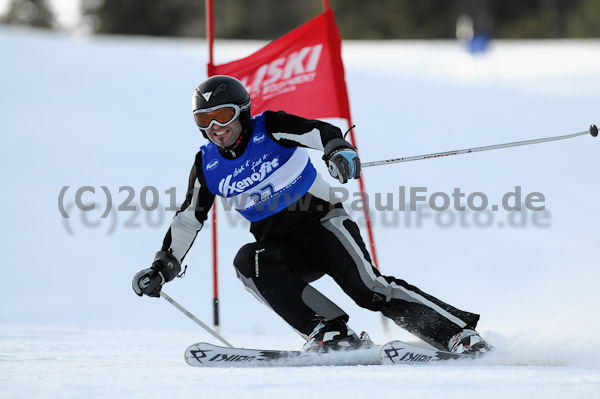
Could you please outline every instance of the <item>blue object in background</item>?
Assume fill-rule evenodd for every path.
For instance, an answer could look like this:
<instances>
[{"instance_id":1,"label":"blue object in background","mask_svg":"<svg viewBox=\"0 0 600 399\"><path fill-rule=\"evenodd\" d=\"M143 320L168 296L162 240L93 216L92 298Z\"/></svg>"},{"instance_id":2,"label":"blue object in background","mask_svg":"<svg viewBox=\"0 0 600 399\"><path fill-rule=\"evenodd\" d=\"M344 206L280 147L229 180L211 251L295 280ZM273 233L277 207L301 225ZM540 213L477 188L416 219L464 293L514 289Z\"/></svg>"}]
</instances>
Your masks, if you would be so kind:
<instances>
[{"instance_id":1,"label":"blue object in background","mask_svg":"<svg viewBox=\"0 0 600 399\"><path fill-rule=\"evenodd\" d=\"M467 46L469 53L474 54L483 53L488 49L491 39L490 35L486 33L479 33L474 35L472 39L468 41Z\"/></svg>"}]
</instances>

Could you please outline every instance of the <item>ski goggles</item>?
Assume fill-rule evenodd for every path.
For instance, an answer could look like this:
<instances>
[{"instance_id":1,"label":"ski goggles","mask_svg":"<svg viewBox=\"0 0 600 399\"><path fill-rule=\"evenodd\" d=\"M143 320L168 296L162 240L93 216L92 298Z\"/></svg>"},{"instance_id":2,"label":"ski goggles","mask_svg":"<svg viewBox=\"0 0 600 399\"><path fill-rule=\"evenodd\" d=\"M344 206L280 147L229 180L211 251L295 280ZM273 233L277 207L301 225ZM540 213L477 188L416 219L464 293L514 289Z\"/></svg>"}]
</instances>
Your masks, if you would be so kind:
<instances>
[{"instance_id":1,"label":"ski goggles","mask_svg":"<svg viewBox=\"0 0 600 399\"><path fill-rule=\"evenodd\" d=\"M194 112L194 116L195 122L199 128L205 130L210 128L214 123L220 126L224 126L235 120L240 115L241 111L246 109L250 106L250 102L241 107L235 104L224 104L206 109L201 109Z\"/></svg>"}]
</instances>

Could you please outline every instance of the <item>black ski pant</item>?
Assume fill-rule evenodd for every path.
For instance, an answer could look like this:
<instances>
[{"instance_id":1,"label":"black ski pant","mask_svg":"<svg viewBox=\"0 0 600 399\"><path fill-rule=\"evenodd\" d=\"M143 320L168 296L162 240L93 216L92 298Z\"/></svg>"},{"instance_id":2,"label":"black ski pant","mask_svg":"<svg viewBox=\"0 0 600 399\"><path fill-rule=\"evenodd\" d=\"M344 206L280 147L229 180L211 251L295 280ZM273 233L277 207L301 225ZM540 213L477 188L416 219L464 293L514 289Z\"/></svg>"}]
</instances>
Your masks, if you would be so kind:
<instances>
[{"instance_id":1,"label":"black ski pant","mask_svg":"<svg viewBox=\"0 0 600 399\"><path fill-rule=\"evenodd\" d=\"M450 338L465 328L475 328L479 315L457 309L422 291L404 281L391 276L384 276L374 267L356 224L341 207L323 213L323 217L300 234L269 238L245 245L239 251L234 261L238 276L247 288L261 301L270 307L305 338L311 333L321 319L343 318L346 322L349 316L334 303L309 284L327 273L357 305L370 310L379 311L398 325L439 349L446 349Z\"/></svg>"}]
</instances>

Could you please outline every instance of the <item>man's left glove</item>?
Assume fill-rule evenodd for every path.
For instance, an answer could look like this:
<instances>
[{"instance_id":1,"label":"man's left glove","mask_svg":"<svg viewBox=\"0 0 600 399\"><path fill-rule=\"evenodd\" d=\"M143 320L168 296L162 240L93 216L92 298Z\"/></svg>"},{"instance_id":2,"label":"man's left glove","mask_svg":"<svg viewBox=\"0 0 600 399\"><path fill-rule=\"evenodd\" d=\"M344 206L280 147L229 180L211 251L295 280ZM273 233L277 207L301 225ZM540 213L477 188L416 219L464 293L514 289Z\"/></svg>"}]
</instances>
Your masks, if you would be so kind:
<instances>
[{"instance_id":1,"label":"man's left glove","mask_svg":"<svg viewBox=\"0 0 600 399\"><path fill-rule=\"evenodd\" d=\"M159 297L162 285L174 279L181 271L181 265L177 258L173 255L171 251L159 251L156 254L151 268L145 269L137 273L134 277L132 283L133 290L138 296L147 295L153 297Z\"/></svg>"},{"instance_id":2,"label":"man's left glove","mask_svg":"<svg viewBox=\"0 0 600 399\"><path fill-rule=\"evenodd\" d=\"M327 164L328 170L331 176L338 179L342 185L350 179L357 179L360 177L361 167L360 161L357 153L354 147L344 139L340 138L336 138L327 143L324 149L324 154L323 158Z\"/></svg>"}]
</instances>

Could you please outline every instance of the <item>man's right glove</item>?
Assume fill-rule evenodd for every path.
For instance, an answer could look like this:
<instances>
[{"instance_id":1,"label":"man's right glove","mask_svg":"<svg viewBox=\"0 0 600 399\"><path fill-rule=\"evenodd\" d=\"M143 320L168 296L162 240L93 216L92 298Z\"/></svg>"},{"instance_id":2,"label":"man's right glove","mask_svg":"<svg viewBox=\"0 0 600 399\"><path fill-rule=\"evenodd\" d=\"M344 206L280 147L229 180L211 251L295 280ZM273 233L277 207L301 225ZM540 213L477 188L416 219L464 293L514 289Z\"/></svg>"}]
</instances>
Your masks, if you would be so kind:
<instances>
[{"instance_id":1,"label":"man's right glove","mask_svg":"<svg viewBox=\"0 0 600 399\"><path fill-rule=\"evenodd\" d=\"M147 295L153 297L159 297L162 285L174 279L181 271L181 264L170 251L160 251L156 253L154 261L151 268L145 269L137 273L134 277L132 283L133 290L138 296Z\"/></svg>"},{"instance_id":2,"label":"man's right glove","mask_svg":"<svg viewBox=\"0 0 600 399\"><path fill-rule=\"evenodd\" d=\"M344 139L340 138L337 138L332 140L325 145L323 158L327 164L328 170L331 176L338 179L342 185L350 179L357 179L360 177L361 167L360 161L357 153L354 147Z\"/></svg>"}]
</instances>

